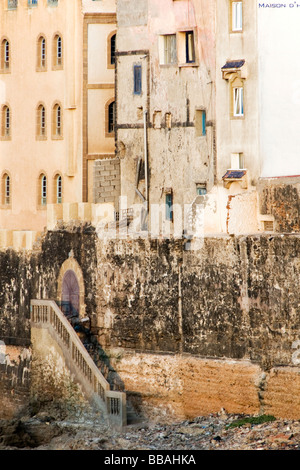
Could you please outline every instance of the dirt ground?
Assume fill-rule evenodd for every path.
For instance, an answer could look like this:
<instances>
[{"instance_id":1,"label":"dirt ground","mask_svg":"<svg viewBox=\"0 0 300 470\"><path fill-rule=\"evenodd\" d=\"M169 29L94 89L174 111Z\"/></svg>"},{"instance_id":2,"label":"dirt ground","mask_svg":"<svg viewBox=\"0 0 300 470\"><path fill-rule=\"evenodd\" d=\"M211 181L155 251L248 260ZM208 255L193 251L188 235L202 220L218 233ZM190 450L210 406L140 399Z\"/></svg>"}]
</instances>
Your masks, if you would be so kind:
<instances>
[{"instance_id":1,"label":"dirt ground","mask_svg":"<svg viewBox=\"0 0 300 470\"><path fill-rule=\"evenodd\" d=\"M63 415L50 408L34 414L26 414L9 421L0 420L0 450L55 450L150 451L169 451L173 450L184 451L213 450L300 450L300 421L283 420L268 416L264 417L248 417L240 415L228 415L223 409L218 413L204 417L200 416L192 420L177 422L164 422L144 420L121 429L115 429L107 425L101 417L90 410L67 415Z\"/></svg>"}]
</instances>

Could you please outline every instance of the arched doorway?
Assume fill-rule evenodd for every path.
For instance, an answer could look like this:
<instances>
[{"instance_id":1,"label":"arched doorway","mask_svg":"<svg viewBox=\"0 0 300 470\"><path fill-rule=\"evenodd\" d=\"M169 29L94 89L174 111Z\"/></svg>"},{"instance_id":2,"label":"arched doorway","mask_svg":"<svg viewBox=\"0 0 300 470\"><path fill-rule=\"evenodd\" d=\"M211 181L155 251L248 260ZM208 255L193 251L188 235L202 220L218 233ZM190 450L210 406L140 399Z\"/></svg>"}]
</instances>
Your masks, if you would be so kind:
<instances>
[{"instance_id":1,"label":"arched doorway","mask_svg":"<svg viewBox=\"0 0 300 470\"><path fill-rule=\"evenodd\" d=\"M77 279L76 275L73 270L69 269L66 272L63 277L62 286L61 304L64 314L71 319L72 318L78 318L80 309L80 292L79 283Z\"/></svg>"},{"instance_id":2,"label":"arched doorway","mask_svg":"<svg viewBox=\"0 0 300 470\"><path fill-rule=\"evenodd\" d=\"M69 258L62 264L57 281L57 300L63 312L67 315L76 315L80 318L85 318L85 296L84 281L82 271L78 263L73 256L73 252L70 252Z\"/></svg>"}]
</instances>

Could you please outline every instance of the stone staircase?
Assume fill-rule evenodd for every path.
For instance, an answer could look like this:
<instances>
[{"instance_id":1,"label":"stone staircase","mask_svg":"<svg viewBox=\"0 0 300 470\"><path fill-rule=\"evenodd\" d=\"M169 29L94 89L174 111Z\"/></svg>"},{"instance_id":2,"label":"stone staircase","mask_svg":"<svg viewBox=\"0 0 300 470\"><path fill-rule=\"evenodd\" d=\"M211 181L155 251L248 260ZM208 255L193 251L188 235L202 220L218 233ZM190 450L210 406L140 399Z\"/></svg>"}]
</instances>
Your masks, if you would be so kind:
<instances>
[{"instance_id":1,"label":"stone staircase","mask_svg":"<svg viewBox=\"0 0 300 470\"><path fill-rule=\"evenodd\" d=\"M110 384L101 371L109 378L111 372L105 362L99 359L98 364L93 361L91 354L95 357L96 349L92 341L84 341L84 338L80 339L78 335L68 320L54 301L46 300L31 300L31 327L37 329L42 328L46 328L51 337L57 344L62 352L63 358L75 381L80 384L84 394L89 401L101 409L110 423L119 427L127 425L126 400L126 395L124 391L112 390ZM118 387L112 382L113 387ZM100 371L98 367L100 364Z\"/></svg>"},{"instance_id":2,"label":"stone staircase","mask_svg":"<svg viewBox=\"0 0 300 470\"><path fill-rule=\"evenodd\" d=\"M110 389L114 391L126 393L124 385L118 374L112 366L110 362L109 358L99 344L95 336L91 335L89 329L82 327L79 328L80 338L84 346L87 350L96 365L105 379L106 379L110 386ZM126 400L126 409L127 425L140 423L142 420L132 404L127 395Z\"/></svg>"}]
</instances>

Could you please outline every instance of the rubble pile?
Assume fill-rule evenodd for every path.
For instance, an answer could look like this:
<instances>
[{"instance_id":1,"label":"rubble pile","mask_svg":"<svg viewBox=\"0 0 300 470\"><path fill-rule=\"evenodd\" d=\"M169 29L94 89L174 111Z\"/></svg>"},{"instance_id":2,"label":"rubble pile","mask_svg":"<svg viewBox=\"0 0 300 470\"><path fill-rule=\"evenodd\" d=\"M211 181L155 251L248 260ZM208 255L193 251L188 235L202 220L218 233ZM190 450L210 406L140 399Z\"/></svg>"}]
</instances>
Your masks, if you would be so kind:
<instances>
[{"instance_id":1,"label":"rubble pile","mask_svg":"<svg viewBox=\"0 0 300 470\"><path fill-rule=\"evenodd\" d=\"M31 450L125 450L143 451L168 450L190 451L197 450L300 450L300 421L285 420L267 416L265 420L254 417L247 417L240 415L228 415L222 411L219 413L180 422L172 423L143 422L131 425L121 430L113 429L100 420L95 421L92 415L58 421L46 413L42 413L32 417L23 417L12 422L0 421L0 450L6 450L20 449Z\"/></svg>"}]
</instances>

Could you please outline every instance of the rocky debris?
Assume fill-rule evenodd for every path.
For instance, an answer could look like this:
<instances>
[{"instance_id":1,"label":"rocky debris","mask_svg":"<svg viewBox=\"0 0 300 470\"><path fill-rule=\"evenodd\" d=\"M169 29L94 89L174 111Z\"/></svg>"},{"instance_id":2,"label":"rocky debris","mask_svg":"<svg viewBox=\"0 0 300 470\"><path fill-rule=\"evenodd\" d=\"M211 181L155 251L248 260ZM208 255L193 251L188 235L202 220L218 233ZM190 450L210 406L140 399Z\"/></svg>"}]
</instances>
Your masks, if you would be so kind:
<instances>
[{"instance_id":1,"label":"rocky debris","mask_svg":"<svg viewBox=\"0 0 300 470\"><path fill-rule=\"evenodd\" d=\"M278 419L264 422L249 419L248 423L243 415L227 415L223 412L180 422L164 423L145 422L128 426L122 430L113 429L91 413L74 418L61 421L55 420L53 416L49 416L43 412L35 416L7 422L0 421L0 450L7 450L17 448L43 450L127 450L221 450L300 450L300 421L295 421Z\"/></svg>"},{"instance_id":2,"label":"rocky debris","mask_svg":"<svg viewBox=\"0 0 300 470\"><path fill-rule=\"evenodd\" d=\"M63 431L59 426L54 423L51 426L49 422L44 423L37 419L22 420L17 419L7 423L5 422L0 422L0 449L5 447L26 448L35 448L48 443L55 437L61 435Z\"/></svg>"}]
</instances>

